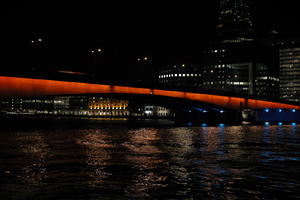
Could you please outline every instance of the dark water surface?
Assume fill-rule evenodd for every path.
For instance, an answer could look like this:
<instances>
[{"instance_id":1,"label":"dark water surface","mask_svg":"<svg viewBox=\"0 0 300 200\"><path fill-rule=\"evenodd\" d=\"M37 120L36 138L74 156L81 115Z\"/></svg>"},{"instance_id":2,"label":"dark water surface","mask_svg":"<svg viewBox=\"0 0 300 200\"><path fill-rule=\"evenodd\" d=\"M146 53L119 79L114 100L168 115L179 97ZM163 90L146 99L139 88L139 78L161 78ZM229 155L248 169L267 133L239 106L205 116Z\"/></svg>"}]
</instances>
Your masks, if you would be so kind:
<instances>
[{"instance_id":1,"label":"dark water surface","mask_svg":"<svg viewBox=\"0 0 300 200\"><path fill-rule=\"evenodd\" d=\"M65 127L60 125L47 128L25 129L11 127L0 130L0 199L123 199L300 199L300 182L298 177L300 170L300 126L242 126L220 127L182 127L132 128L124 126L89 126L72 128L72 126Z\"/></svg>"}]
</instances>

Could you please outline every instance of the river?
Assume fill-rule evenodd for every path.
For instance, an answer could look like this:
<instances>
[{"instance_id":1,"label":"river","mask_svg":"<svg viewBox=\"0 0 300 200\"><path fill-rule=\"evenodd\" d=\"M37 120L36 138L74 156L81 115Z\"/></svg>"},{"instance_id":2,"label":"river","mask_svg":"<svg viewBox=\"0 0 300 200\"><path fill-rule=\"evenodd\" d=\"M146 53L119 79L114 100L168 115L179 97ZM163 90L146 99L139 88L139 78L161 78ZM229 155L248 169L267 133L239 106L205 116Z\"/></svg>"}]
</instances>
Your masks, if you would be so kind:
<instances>
[{"instance_id":1,"label":"river","mask_svg":"<svg viewBox=\"0 0 300 200\"><path fill-rule=\"evenodd\" d=\"M300 172L300 126L293 125L273 126L232 126L210 127L186 127L164 126L131 127L126 125L88 124L81 126L67 126L61 124L42 127L28 126L24 127L12 126L0 129L0 200L13 199L23 200L28 199L92 199L205 199L300 199L300 182L297 177Z\"/></svg>"}]
</instances>

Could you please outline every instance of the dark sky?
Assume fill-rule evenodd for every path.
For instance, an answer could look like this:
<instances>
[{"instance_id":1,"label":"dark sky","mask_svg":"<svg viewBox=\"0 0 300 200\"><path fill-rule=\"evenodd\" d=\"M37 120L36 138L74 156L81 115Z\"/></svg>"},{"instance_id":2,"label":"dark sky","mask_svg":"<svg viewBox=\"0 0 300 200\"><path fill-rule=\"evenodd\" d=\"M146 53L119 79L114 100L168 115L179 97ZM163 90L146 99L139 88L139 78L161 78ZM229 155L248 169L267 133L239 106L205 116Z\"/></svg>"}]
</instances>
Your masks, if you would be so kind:
<instances>
[{"instance_id":1,"label":"dark sky","mask_svg":"<svg viewBox=\"0 0 300 200\"><path fill-rule=\"evenodd\" d=\"M4 60L14 67L22 68L26 67L24 63L31 65L37 55L47 63L33 62L36 65L43 65L49 68L69 68L84 71L88 65L95 62L89 53L90 48L102 48L105 59L105 65L118 66L123 65L127 67L133 64L139 56L148 56L155 62L168 62L179 55L191 56L197 56L203 46L210 40L214 38L218 7L217 0L201 0L192 2L181 1L159 2L151 1L121 1L109 1L109 4L105 4L101 1L43 1L29 1L11 1L6 4L1 3L1 38ZM257 32L263 34L273 29L277 29L281 33L287 35L299 35L298 24L300 17L296 0L275 1L271 0L257 0L253 2L254 18ZM41 36L46 41L41 46L33 50L30 41Z\"/></svg>"}]
</instances>

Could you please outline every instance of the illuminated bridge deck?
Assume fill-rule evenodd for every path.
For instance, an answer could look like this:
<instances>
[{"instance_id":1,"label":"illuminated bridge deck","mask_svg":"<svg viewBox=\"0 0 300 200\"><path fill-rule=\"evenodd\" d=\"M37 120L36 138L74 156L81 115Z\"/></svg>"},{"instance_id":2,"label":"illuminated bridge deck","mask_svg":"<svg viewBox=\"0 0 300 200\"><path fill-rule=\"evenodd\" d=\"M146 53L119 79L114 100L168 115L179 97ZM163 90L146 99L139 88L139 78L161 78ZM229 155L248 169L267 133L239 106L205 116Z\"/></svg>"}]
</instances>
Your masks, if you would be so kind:
<instances>
[{"instance_id":1,"label":"illuminated bridge deck","mask_svg":"<svg viewBox=\"0 0 300 200\"><path fill-rule=\"evenodd\" d=\"M61 95L71 95L94 94L129 94L152 95L185 99L218 106L229 109L236 110L240 110L241 106L252 109L276 108L287 109L293 109L300 110L300 106L296 105L260 100L250 99L220 95L196 93L180 91L171 91L167 90L143 88L120 86L85 83L63 81L25 78L0 76L0 97L27 97L38 96Z\"/></svg>"}]
</instances>

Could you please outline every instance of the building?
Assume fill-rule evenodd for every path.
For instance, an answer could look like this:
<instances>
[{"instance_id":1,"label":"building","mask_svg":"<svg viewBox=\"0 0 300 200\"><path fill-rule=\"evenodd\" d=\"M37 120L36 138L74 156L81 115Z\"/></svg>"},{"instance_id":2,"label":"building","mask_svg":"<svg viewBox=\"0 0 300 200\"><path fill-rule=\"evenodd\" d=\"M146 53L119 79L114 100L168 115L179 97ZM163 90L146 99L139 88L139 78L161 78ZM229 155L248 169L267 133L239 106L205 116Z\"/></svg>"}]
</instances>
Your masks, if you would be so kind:
<instances>
[{"instance_id":1,"label":"building","mask_svg":"<svg viewBox=\"0 0 300 200\"><path fill-rule=\"evenodd\" d=\"M251 5L249 0L220 0L220 5L217 29L217 39L209 44L210 45L199 54L200 59L199 63L191 64L179 64L165 65L160 68L158 72L158 83L163 86L176 88L180 89L182 87L186 88L201 89L239 95L256 96L261 99L278 99L279 89L279 78L278 63L273 61L278 55L273 46L256 38L253 26L253 21Z\"/></svg>"},{"instance_id":2,"label":"building","mask_svg":"<svg viewBox=\"0 0 300 200\"><path fill-rule=\"evenodd\" d=\"M253 29L252 8L251 10L250 0L220 0L220 5L218 21L217 27L217 31L219 36L222 40L223 43L237 43L253 41L254 30Z\"/></svg>"},{"instance_id":3,"label":"building","mask_svg":"<svg viewBox=\"0 0 300 200\"><path fill-rule=\"evenodd\" d=\"M133 102L133 101L96 96L55 96L51 97L18 98L0 98L0 114L5 115L36 115L62 117L98 117L121 118L135 117L148 118L167 118L174 117L174 112L167 108L159 106Z\"/></svg>"},{"instance_id":4,"label":"building","mask_svg":"<svg viewBox=\"0 0 300 200\"><path fill-rule=\"evenodd\" d=\"M280 80L280 98L283 100L298 102L300 102L300 39L290 38L292 39L287 39L281 40L279 44L280 64L280 70L279 74Z\"/></svg>"},{"instance_id":5,"label":"building","mask_svg":"<svg viewBox=\"0 0 300 200\"><path fill-rule=\"evenodd\" d=\"M203 71L200 65L194 64L178 64L168 65L166 64L161 67L158 72L158 83L162 86L166 87L171 86L169 87L184 88L202 88L202 81Z\"/></svg>"}]
</instances>

